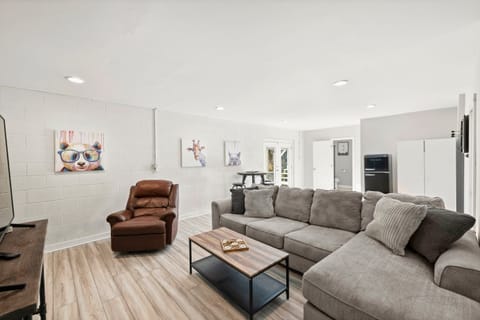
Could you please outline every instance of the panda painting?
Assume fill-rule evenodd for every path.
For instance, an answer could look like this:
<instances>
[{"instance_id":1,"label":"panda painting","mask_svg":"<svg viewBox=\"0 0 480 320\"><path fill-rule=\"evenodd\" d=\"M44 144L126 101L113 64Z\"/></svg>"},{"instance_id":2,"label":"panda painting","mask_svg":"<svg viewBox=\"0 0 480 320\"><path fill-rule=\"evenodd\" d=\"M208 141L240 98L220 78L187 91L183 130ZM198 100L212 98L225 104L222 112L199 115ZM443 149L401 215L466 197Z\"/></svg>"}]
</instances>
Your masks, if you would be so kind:
<instances>
[{"instance_id":1,"label":"panda painting","mask_svg":"<svg viewBox=\"0 0 480 320\"><path fill-rule=\"evenodd\" d=\"M87 133L76 131L71 131L63 130L56 133L56 151L55 172L80 172L105 170L104 169L101 162L103 149L103 134L95 133Z\"/></svg>"}]
</instances>

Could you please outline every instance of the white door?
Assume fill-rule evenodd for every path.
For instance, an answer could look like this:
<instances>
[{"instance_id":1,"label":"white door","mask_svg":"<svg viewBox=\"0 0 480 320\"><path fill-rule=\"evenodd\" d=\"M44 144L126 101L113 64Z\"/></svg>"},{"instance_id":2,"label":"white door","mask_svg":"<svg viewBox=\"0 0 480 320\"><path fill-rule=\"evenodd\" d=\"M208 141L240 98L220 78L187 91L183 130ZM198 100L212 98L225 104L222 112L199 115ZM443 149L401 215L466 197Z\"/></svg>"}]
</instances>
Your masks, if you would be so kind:
<instances>
[{"instance_id":1,"label":"white door","mask_svg":"<svg viewBox=\"0 0 480 320\"><path fill-rule=\"evenodd\" d=\"M290 186L293 181L293 163L292 146L290 143L282 142L265 142L264 147L265 171L267 172L266 179L272 182L276 185L283 185Z\"/></svg>"},{"instance_id":2,"label":"white door","mask_svg":"<svg viewBox=\"0 0 480 320\"><path fill-rule=\"evenodd\" d=\"M415 140L413 141L402 141L397 144L397 192L414 195L425 195L425 165L424 140Z\"/></svg>"},{"instance_id":3,"label":"white door","mask_svg":"<svg viewBox=\"0 0 480 320\"><path fill-rule=\"evenodd\" d=\"M325 189L327 190L334 189L334 161L333 148L332 141L328 140L323 141L313 141L313 185L315 189Z\"/></svg>"},{"instance_id":4,"label":"white door","mask_svg":"<svg viewBox=\"0 0 480 320\"><path fill-rule=\"evenodd\" d=\"M443 199L447 209L456 211L456 143L454 138L447 138L445 139L437 139L425 140L425 195L430 196L437 196Z\"/></svg>"}]
</instances>

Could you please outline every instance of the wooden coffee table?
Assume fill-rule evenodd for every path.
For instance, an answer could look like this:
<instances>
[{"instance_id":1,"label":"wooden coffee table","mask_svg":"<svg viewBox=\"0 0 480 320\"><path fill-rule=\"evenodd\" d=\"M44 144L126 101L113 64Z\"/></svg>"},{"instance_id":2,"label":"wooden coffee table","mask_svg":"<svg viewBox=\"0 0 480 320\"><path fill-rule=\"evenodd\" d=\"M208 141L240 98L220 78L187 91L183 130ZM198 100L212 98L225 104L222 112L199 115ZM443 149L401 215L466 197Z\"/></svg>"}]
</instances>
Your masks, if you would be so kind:
<instances>
[{"instance_id":1,"label":"wooden coffee table","mask_svg":"<svg viewBox=\"0 0 480 320\"><path fill-rule=\"evenodd\" d=\"M253 315L285 291L287 300L289 296L289 254L226 228L221 228L213 230L189 237L189 262L190 274L192 274L192 268L194 269L229 299L248 313L251 320ZM238 238L246 240L249 250L224 253L220 242L224 239L238 239ZM285 260L285 284L266 274L264 271ZM192 262L192 242L210 253L210 256Z\"/></svg>"}]
</instances>

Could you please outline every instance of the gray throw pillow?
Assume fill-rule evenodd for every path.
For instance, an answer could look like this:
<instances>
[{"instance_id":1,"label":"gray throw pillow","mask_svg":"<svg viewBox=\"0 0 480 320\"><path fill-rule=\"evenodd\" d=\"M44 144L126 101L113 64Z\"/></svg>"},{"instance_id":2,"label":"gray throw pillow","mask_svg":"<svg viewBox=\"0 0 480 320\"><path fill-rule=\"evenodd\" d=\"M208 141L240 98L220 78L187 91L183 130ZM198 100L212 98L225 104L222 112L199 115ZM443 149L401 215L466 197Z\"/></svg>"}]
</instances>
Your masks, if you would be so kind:
<instances>
[{"instance_id":1,"label":"gray throw pillow","mask_svg":"<svg viewBox=\"0 0 480 320\"><path fill-rule=\"evenodd\" d=\"M417 205L410 203L406 203L396 200L384 197L377 202L374 213L374 219L367 227L365 232L368 236L381 242L386 246L391 249L394 254L405 256L405 248L414 232L417 230L426 215L427 209L427 205Z\"/></svg>"},{"instance_id":2,"label":"gray throw pillow","mask_svg":"<svg viewBox=\"0 0 480 320\"><path fill-rule=\"evenodd\" d=\"M435 208L429 208L425 218L418 229L413 235L409 242L409 246L414 250L426 258L430 263L434 263L440 255L450 247L450 245L462 237L466 232L472 228L475 222L475 218L469 215L443 209Z\"/></svg>"},{"instance_id":3,"label":"gray throw pillow","mask_svg":"<svg viewBox=\"0 0 480 320\"><path fill-rule=\"evenodd\" d=\"M269 218L274 216L273 199L274 188L270 188L269 189L253 190L244 190L245 198L245 216L250 217Z\"/></svg>"}]
</instances>

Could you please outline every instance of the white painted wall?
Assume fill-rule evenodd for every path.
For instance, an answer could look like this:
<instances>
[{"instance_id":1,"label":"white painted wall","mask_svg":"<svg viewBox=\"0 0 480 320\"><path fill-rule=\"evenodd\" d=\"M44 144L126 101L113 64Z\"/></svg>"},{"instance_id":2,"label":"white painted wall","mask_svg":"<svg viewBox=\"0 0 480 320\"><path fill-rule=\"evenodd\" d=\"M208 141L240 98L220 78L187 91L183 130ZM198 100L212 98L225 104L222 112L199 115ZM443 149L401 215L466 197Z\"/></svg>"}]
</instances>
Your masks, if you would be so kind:
<instances>
[{"instance_id":1,"label":"white painted wall","mask_svg":"<svg viewBox=\"0 0 480 320\"><path fill-rule=\"evenodd\" d=\"M474 195L476 200L476 211L475 213L477 221L476 222L476 227L477 237L480 242L480 54L479 54L477 66L476 70L475 87L474 85L476 91L478 100L477 103L477 117L476 121L477 125L477 130L475 139L476 147L476 181L475 179L476 187L476 194Z\"/></svg>"},{"instance_id":2,"label":"white painted wall","mask_svg":"<svg viewBox=\"0 0 480 320\"><path fill-rule=\"evenodd\" d=\"M360 147L360 126L357 125L353 126L321 129L317 130L303 131L303 156L304 154L303 162L304 178L303 180L305 187L313 187L313 142L319 140L328 140L338 138L354 138L353 147L353 154L354 160L353 169L354 183L353 190L362 191L361 184L361 174L360 167L361 163L360 154L361 156Z\"/></svg>"},{"instance_id":3,"label":"white painted wall","mask_svg":"<svg viewBox=\"0 0 480 320\"><path fill-rule=\"evenodd\" d=\"M419 112L409 113L385 117L362 119L360 124L361 136L361 143L362 159L364 154L381 154L383 153L392 154L393 180L393 190L397 191L397 168L396 161L397 145L398 141L441 138L446 138L450 137L450 131L456 129L456 108L446 108ZM362 162L362 171L363 169L363 160Z\"/></svg>"},{"instance_id":4,"label":"white painted wall","mask_svg":"<svg viewBox=\"0 0 480 320\"><path fill-rule=\"evenodd\" d=\"M158 130L159 168L156 173L152 172L153 154L153 111L148 109L102 102L86 99L12 88L0 87L0 113L6 118L7 132L12 168L12 177L16 222L45 218L49 219L47 242L50 248L58 247L103 236L109 229L105 219L109 213L124 208L130 185L141 179L167 178L180 184L180 215L184 217L200 213L208 213L211 200L226 197L232 182L237 179L236 172L242 169L263 169L263 139L280 139L294 142L295 152L301 147L299 135L296 131L245 124L162 111L158 112ZM54 129L100 130L105 133L104 172L69 174L54 174ZM208 168L180 168L180 137L197 137L208 147ZM229 168L224 166L223 141L232 139L241 141L244 164L241 168ZM302 163L296 155L295 185L301 185Z\"/></svg>"}]
</instances>

